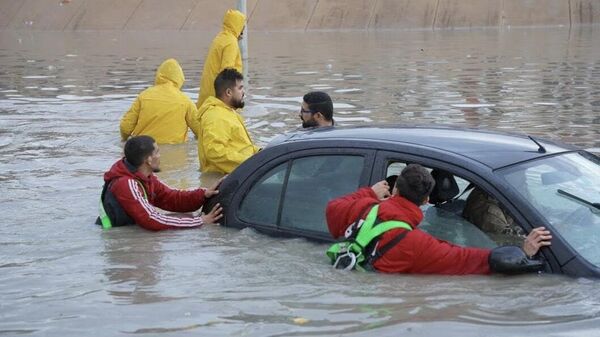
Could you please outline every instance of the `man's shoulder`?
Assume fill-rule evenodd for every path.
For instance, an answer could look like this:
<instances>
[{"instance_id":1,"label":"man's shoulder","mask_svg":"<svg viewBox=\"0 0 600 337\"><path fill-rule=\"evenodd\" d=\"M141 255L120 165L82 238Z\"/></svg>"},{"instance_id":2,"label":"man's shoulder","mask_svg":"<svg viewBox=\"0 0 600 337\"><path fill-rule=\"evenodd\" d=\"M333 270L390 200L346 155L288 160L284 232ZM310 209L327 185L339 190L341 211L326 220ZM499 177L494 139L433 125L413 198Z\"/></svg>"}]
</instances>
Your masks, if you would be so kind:
<instances>
[{"instance_id":1,"label":"man's shoulder","mask_svg":"<svg viewBox=\"0 0 600 337\"><path fill-rule=\"evenodd\" d=\"M191 98L182 91L180 89L176 89L176 95L183 101L181 102L185 102L185 104L192 104L195 108L195 104L191 99Z\"/></svg>"},{"instance_id":2,"label":"man's shoulder","mask_svg":"<svg viewBox=\"0 0 600 337\"><path fill-rule=\"evenodd\" d=\"M209 51L209 53L218 54L220 50L226 47L234 44L236 45L238 44L238 40L231 34L229 34L223 31L222 31L216 35L211 44Z\"/></svg>"},{"instance_id":3,"label":"man's shoulder","mask_svg":"<svg viewBox=\"0 0 600 337\"><path fill-rule=\"evenodd\" d=\"M139 97L142 97L153 93L161 90L160 87L160 85L153 85L145 89L140 92Z\"/></svg>"},{"instance_id":4,"label":"man's shoulder","mask_svg":"<svg viewBox=\"0 0 600 337\"><path fill-rule=\"evenodd\" d=\"M133 177L125 176L121 176L113 179L110 183L110 189L113 194L122 196L130 194L136 189L141 189L142 187L137 179Z\"/></svg>"},{"instance_id":5,"label":"man's shoulder","mask_svg":"<svg viewBox=\"0 0 600 337\"><path fill-rule=\"evenodd\" d=\"M213 106L208 107L202 115L202 120L206 122L209 121L230 122L236 119L232 112L226 108L221 106L215 105L211 105Z\"/></svg>"}]
</instances>

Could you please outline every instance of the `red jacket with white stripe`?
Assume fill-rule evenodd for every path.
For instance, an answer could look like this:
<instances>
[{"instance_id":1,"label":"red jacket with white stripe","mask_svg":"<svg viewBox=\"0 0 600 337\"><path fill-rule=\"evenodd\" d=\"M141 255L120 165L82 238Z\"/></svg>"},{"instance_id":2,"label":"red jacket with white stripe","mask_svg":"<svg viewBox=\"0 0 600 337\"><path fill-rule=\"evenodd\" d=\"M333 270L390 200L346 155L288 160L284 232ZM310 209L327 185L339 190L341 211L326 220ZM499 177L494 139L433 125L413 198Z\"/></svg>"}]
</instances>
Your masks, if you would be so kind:
<instances>
[{"instance_id":1,"label":"red jacket with white stripe","mask_svg":"<svg viewBox=\"0 0 600 337\"><path fill-rule=\"evenodd\" d=\"M378 218L384 221L396 220L405 222L413 228L403 239L374 263L374 268L379 271L393 273L444 274L451 275L474 274L490 274L488 259L490 251L485 249L461 247L435 238L428 234L416 228L423 218L423 214L419 207L399 195L395 195L388 199L383 201L378 200L377 196L371 188L365 187L355 192L330 201L327 206L326 211L327 222L330 233L336 238L343 237L346 228L360 216L364 219L373 204L379 204ZM380 237L379 248L407 229L397 228L386 232Z\"/></svg>"},{"instance_id":2,"label":"red jacket with white stripe","mask_svg":"<svg viewBox=\"0 0 600 337\"><path fill-rule=\"evenodd\" d=\"M157 231L157 230L187 228L201 226L203 222L200 216L193 216L181 217L165 214L158 211L154 206L169 212L192 212L197 210L205 203L205 193L203 189L198 189L187 191L173 189L163 183L153 174L147 177L140 173L124 159L120 159L103 175L106 183L112 182L110 189L127 214L139 225L145 229Z\"/></svg>"}]
</instances>

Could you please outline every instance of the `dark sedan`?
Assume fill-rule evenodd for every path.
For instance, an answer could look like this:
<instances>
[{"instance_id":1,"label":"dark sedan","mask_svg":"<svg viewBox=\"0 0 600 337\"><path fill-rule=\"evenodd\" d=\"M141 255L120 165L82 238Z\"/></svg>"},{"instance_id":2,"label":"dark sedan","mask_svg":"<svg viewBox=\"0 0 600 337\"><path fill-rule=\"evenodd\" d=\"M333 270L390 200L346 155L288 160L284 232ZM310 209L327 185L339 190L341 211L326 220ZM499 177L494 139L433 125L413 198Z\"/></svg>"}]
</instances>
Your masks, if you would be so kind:
<instances>
[{"instance_id":1,"label":"dark sedan","mask_svg":"<svg viewBox=\"0 0 600 337\"><path fill-rule=\"evenodd\" d=\"M280 136L260 152L242 164L223 181L218 197L210 203L220 202L226 211L220 224L239 228L250 227L271 235L305 238L322 241L332 241L325 220L324 209L329 200L354 191L361 186L369 186L384 179L392 179L409 163L418 163L431 170L438 186L431 197L433 204L422 207L425 218L420 228L439 238L462 245L492 248L520 239L534 227L545 226L553 233L552 246L540 250L545 272L582 276L600 276L600 159L595 155L572 146L526 136L451 127L395 127L326 128ZM505 233L492 232L467 214L472 195L483 194L497 206L491 215L508 220L513 228Z\"/></svg>"}]
</instances>

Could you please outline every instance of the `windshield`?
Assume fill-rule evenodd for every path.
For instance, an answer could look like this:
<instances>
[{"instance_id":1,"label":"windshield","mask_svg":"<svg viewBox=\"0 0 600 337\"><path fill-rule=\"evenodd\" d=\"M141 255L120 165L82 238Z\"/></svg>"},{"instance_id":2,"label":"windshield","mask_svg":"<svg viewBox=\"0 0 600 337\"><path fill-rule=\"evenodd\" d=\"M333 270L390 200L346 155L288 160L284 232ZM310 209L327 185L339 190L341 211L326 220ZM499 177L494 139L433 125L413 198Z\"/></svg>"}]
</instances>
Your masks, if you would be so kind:
<instances>
[{"instance_id":1,"label":"windshield","mask_svg":"<svg viewBox=\"0 0 600 337\"><path fill-rule=\"evenodd\" d=\"M536 208L562 237L586 259L597 266L600 266L600 160L589 153L582 152L560 155L526 163L500 171L500 174Z\"/></svg>"}]
</instances>

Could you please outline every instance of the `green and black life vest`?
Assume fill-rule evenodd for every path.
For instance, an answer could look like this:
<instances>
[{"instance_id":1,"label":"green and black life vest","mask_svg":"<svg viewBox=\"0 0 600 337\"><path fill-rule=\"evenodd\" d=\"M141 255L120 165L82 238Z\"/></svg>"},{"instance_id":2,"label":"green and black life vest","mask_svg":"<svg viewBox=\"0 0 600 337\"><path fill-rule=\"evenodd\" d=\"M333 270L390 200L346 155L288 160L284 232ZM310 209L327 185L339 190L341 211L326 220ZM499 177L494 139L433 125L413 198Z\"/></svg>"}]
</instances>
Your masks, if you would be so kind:
<instances>
[{"instance_id":1,"label":"green and black life vest","mask_svg":"<svg viewBox=\"0 0 600 337\"><path fill-rule=\"evenodd\" d=\"M398 243L413 228L408 224L401 221L387 221L383 222L377 217L379 205L373 206L364 220L360 219L364 212L360 213L359 217L345 232L346 241L333 244L327 251L327 255L336 269L341 269L350 270L355 269L363 271L368 270L372 270L373 263L386 252ZM377 247L381 235L390 230L396 228L402 228L407 229L405 230L381 248Z\"/></svg>"},{"instance_id":2,"label":"green and black life vest","mask_svg":"<svg viewBox=\"0 0 600 337\"><path fill-rule=\"evenodd\" d=\"M135 224L134 220L127 214L110 189L110 187L115 180L115 179L105 183L101 195L99 207L99 212L100 214L96 221L96 224L101 225L104 229L108 229L112 227L124 226L130 224ZM136 179L137 182L143 190L145 199L147 199L147 194L144 186L140 180Z\"/></svg>"}]
</instances>

